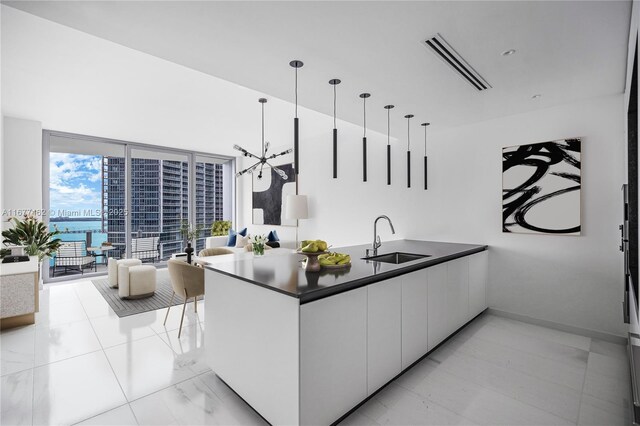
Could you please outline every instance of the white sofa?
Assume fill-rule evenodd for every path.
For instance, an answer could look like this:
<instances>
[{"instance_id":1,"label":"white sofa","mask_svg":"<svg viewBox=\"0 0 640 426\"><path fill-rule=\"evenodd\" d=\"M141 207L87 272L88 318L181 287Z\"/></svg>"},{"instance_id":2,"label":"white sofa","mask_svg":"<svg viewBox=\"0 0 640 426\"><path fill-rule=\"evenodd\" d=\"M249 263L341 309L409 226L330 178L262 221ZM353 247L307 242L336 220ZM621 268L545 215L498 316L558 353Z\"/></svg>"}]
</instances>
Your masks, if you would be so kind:
<instances>
[{"instance_id":1,"label":"white sofa","mask_svg":"<svg viewBox=\"0 0 640 426\"><path fill-rule=\"evenodd\" d=\"M232 251L236 252L240 252L244 251L244 248L227 247L228 236L217 236L207 237L205 247L207 248L224 247ZM295 241L280 240L279 242L281 248L295 249ZM252 234L251 230L248 230L249 234Z\"/></svg>"}]
</instances>

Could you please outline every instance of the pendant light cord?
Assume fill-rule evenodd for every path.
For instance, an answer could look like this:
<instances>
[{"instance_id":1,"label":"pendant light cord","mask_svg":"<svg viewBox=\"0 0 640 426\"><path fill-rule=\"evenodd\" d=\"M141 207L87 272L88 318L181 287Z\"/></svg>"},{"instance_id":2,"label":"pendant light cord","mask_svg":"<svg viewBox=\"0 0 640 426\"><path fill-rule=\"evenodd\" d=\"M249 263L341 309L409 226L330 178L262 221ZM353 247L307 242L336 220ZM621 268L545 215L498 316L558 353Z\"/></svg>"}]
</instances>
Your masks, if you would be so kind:
<instances>
[{"instance_id":1,"label":"pendant light cord","mask_svg":"<svg viewBox=\"0 0 640 426\"><path fill-rule=\"evenodd\" d=\"M410 117L408 117L407 120L407 149L409 152L410 148Z\"/></svg>"},{"instance_id":2,"label":"pendant light cord","mask_svg":"<svg viewBox=\"0 0 640 426\"><path fill-rule=\"evenodd\" d=\"M262 132L262 156L266 155L265 154L265 150L264 148L265 144L264 133L264 103L261 104L262 108L262 126L261 124Z\"/></svg>"},{"instance_id":3,"label":"pendant light cord","mask_svg":"<svg viewBox=\"0 0 640 426\"><path fill-rule=\"evenodd\" d=\"M298 69L296 66L295 71L295 116L297 119L298 115Z\"/></svg>"},{"instance_id":4,"label":"pendant light cord","mask_svg":"<svg viewBox=\"0 0 640 426\"><path fill-rule=\"evenodd\" d=\"M334 84L333 87L334 96L333 103L333 112L334 124L334 128L335 130L337 128L336 123L336 96L337 98L336 84Z\"/></svg>"},{"instance_id":5,"label":"pendant light cord","mask_svg":"<svg viewBox=\"0 0 640 426\"><path fill-rule=\"evenodd\" d=\"M427 149L427 127L425 124L424 129L425 136L424 143L424 149L425 155L426 157Z\"/></svg>"},{"instance_id":6,"label":"pendant light cord","mask_svg":"<svg viewBox=\"0 0 640 426\"><path fill-rule=\"evenodd\" d=\"M388 111L387 124L387 135L388 145L390 145L390 108L388 108L387 111Z\"/></svg>"},{"instance_id":7,"label":"pendant light cord","mask_svg":"<svg viewBox=\"0 0 640 426\"><path fill-rule=\"evenodd\" d=\"M363 97L363 137L366 137L366 97Z\"/></svg>"}]
</instances>

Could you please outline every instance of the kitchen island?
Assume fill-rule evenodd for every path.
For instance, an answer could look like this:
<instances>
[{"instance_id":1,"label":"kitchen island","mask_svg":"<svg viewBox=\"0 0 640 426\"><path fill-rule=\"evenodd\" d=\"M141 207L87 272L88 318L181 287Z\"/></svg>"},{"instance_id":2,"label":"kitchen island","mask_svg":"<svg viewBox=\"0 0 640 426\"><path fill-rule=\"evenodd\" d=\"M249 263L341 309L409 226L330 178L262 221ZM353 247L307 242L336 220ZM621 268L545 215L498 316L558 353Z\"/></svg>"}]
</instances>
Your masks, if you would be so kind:
<instances>
[{"instance_id":1,"label":"kitchen island","mask_svg":"<svg viewBox=\"0 0 640 426\"><path fill-rule=\"evenodd\" d=\"M273 250L258 258L250 254L221 256L200 259L206 263L205 290L207 297L205 309L207 361L211 369L271 424L332 424L430 351L486 308L487 246L408 240L384 242L378 254L397 252L427 255L398 265L363 259L367 245L334 249L351 255L352 264L349 268L308 273L299 264L304 257L288 250Z\"/></svg>"}]
</instances>

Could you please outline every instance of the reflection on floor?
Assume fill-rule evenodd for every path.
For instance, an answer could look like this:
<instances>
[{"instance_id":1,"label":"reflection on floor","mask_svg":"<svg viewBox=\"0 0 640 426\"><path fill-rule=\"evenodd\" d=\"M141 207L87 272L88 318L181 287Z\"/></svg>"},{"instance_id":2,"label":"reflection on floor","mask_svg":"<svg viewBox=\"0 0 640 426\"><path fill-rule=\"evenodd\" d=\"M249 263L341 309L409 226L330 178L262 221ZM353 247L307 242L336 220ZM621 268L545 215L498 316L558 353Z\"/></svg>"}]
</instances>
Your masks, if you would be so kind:
<instances>
[{"instance_id":1,"label":"reflection on floor","mask_svg":"<svg viewBox=\"0 0 640 426\"><path fill-rule=\"evenodd\" d=\"M0 333L0 383L1 389L0 423L4 425L39 424L201 424L266 424L253 411L208 369L204 362L203 331L204 308L200 305L197 314L189 307L181 340L176 337L181 310L172 309L166 328L163 324L165 310L160 310L118 319L89 280L53 286L41 292L41 311L37 316L37 325ZM341 424L482 425L562 425L566 424L607 425L629 424L630 396L625 347L602 341L485 314L353 413Z\"/></svg>"}]
</instances>

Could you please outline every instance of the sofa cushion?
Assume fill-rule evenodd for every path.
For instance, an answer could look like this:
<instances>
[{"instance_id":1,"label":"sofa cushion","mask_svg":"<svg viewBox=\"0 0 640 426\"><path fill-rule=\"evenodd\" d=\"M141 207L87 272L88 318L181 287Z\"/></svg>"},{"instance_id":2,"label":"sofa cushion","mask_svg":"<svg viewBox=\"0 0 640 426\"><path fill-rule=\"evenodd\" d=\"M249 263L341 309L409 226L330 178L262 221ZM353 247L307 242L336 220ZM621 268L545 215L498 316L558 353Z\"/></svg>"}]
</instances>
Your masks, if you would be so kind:
<instances>
[{"instance_id":1,"label":"sofa cushion","mask_svg":"<svg viewBox=\"0 0 640 426\"><path fill-rule=\"evenodd\" d=\"M236 245L236 238L238 234L242 236L246 236L247 234L247 229L246 227L238 232L237 233L234 229L230 229L227 242L227 246L230 247L235 247Z\"/></svg>"},{"instance_id":2,"label":"sofa cushion","mask_svg":"<svg viewBox=\"0 0 640 426\"><path fill-rule=\"evenodd\" d=\"M246 245L250 243L250 237L249 235L245 236L239 234L239 235L236 236L236 243L235 247L238 248L242 248L246 246Z\"/></svg>"},{"instance_id":3,"label":"sofa cushion","mask_svg":"<svg viewBox=\"0 0 640 426\"><path fill-rule=\"evenodd\" d=\"M279 238L276 230L272 230L268 235L267 239L269 243L270 242L276 242L280 240Z\"/></svg>"},{"instance_id":4,"label":"sofa cushion","mask_svg":"<svg viewBox=\"0 0 640 426\"><path fill-rule=\"evenodd\" d=\"M280 243L277 241L268 241L267 240L266 245L272 248L278 248L280 247Z\"/></svg>"}]
</instances>

